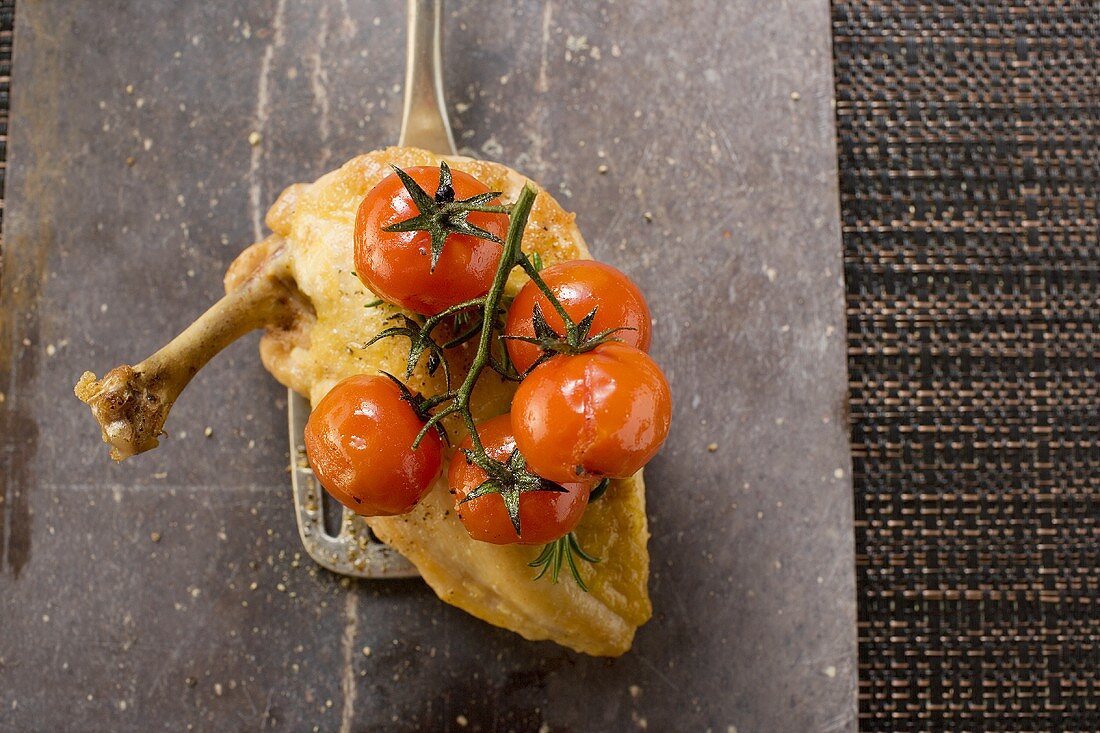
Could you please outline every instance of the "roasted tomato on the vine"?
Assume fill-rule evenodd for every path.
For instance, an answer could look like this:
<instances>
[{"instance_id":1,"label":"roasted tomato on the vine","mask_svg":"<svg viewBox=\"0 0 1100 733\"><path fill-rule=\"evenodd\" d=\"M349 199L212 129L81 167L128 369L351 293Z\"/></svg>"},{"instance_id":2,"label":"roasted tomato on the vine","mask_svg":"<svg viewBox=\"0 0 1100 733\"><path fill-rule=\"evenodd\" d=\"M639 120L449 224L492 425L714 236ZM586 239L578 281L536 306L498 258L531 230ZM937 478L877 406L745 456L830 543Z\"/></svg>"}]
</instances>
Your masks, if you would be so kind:
<instances>
[{"instance_id":1,"label":"roasted tomato on the vine","mask_svg":"<svg viewBox=\"0 0 1100 733\"><path fill-rule=\"evenodd\" d=\"M584 354L555 356L534 369L520 385L514 397L511 414L516 443L526 458L530 470L553 481L583 480L603 477L626 478L642 468L657 452L668 434L671 411L671 389L660 368L642 350L617 342L607 342Z\"/></svg>"},{"instance_id":2,"label":"roasted tomato on the vine","mask_svg":"<svg viewBox=\"0 0 1100 733\"><path fill-rule=\"evenodd\" d=\"M651 316L646 300L639 289L629 277L615 268L594 260L570 260L550 266L540 272L540 276L574 322L580 322L595 308L596 312L588 331L592 336L609 329L623 329L614 333L613 338L645 351L649 348L651 337ZM522 288L509 308L504 332L506 336L534 337L533 311L536 303L546 322L557 334L565 336L565 326L560 315L532 280ZM508 355L518 371L524 374L543 353L539 346L525 341L506 339Z\"/></svg>"},{"instance_id":3,"label":"roasted tomato on the vine","mask_svg":"<svg viewBox=\"0 0 1100 733\"><path fill-rule=\"evenodd\" d=\"M567 491L529 491L519 494L519 512L521 533L517 535L509 516L503 497L498 493L489 493L463 503L467 496L485 482L488 477L485 471L465 458L461 450L452 457L448 479L449 488L455 496L457 515L473 539L494 544L543 544L559 539L575 527L585 511L592 482L573 480L560 485ZM505 414L477 425L479 436L489 457L506 464L516 449L509 415ZM468 436L459 448L472 450L472 442Z\"/></svg>"},{"instance_id":4,"label":"roasted tomato on the vine","mask_svg":"<svg viewBox=\"0 0 1100 733\"><path fill-rule=\"evenodd\" d=\"M422 207L417 204L405 181L396 173L389 175L367 193L358 210L354 229L355 263L358 278L382 299L421 314L434 315L449 307L483 295L489 290L502 254L501 244L473 233L480 230L501 241L506 236L509 220L507 214L468 210L476 204L463 205L464 200L490 193L489 189L474 177L461 171L431 166L416 166L403 171L424 196ZM501 204L495 197L476 205L488 206ZM404 223L410 231L384 231Z\"/></svg>"},{"instance_id":5,"label":"roasted tomato on the vine","mask_svg":"<svg viewBox=\"0 0 1100 733\"><path fill-rule=\"evenodd\" d=\"M308 418L304 436L308 459L318 480L331 495L356 513L368 516L396 515L408 512L422 499L441 470L444 444L436 432L427 433L415 451L411 445L425 423L392 380L382 376L358 375L339 382L318 404Z\"/></svg>"}]
</instances>

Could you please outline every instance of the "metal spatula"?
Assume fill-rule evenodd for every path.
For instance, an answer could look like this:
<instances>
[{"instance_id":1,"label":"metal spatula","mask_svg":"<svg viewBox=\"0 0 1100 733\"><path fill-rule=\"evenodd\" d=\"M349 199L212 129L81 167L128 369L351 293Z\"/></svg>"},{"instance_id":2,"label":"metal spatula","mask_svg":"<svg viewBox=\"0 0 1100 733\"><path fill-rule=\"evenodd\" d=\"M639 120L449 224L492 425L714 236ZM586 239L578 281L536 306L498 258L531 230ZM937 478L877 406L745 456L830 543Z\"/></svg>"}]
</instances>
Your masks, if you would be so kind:
<instances>
[{"instance_id":1,"label":"metal spatula","mask_svg":"<svg viewBox=\"0 0 1100 733\"><path fill-rule=\"evenodd\" d=\"M333 572L361 578L401 578L418 576L416 568L401 555L376 539L363 519L341 506L340 525L335 535L328 533L325 524L325 503L334 503L320 487L307 463L303 437L304 429L311 408L307 400L290 390L288 408L292 487L299 533L305 550L314 561ZM441 74L441 56L443 0L407 0L407 62L403 119L399 145L420 147L441 154L454 154L456 149L445 106Z\"/></svg>"}]
</instances>

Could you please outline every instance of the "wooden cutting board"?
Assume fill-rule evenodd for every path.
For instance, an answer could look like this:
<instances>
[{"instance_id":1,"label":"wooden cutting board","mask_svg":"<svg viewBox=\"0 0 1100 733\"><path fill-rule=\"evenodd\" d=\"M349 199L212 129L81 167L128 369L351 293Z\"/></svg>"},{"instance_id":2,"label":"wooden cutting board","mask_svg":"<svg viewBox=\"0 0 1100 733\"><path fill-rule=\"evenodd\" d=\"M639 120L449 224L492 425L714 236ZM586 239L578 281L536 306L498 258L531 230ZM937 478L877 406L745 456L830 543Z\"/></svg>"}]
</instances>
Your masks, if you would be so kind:
<instances>
[{"instance_id":1,"label":"wooden cutting board","mask_svg":"<svg viewBox=\"0 0 1100 733\"><path fill-rule=\"evenodd\" d=\"M396 140L404 79L402 4L340 0L206 3L44 0L17 5L0 339L0 720L4 729L148 729L423 730L853 730L856 660L851 493L846 418L845 334L828 11L826 0L673 2L454 3L446 23L447 90L460 147L526 171L574 211L595 255L629 272L650 297L656 319L654 352L674 385L674 433L648 473L654 617L621 660L593 659L497 630L439 602L420 581L346 583L300 557L289 494L284 392L258 364L255 335L232 347L197 378L168 420L171 437L155 452L112 466L88 416L70 392L78 374L146 356L217 297L227 262L261 233L263 211L285 184L313 178L353 155Z\"/></svg>"}]
</instances>

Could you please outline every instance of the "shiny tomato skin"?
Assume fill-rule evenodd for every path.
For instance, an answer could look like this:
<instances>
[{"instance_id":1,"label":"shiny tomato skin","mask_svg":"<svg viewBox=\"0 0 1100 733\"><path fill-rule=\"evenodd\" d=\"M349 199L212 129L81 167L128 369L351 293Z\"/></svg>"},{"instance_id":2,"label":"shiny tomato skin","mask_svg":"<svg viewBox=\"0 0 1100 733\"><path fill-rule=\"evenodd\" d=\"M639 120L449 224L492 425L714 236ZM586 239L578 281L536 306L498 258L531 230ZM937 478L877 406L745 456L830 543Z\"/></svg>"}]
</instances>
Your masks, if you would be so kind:
<instances>
[{"instance_id":1,"label":"shiny tomato skin","mask_svg":"<svg viewBox=\"0 0 1100 733\"><path fill-rule=\"evenodd\" d=\"M651 316L646 300L637 285L625 274L611 266L594 260L570 260L545 268L539 274L575 323L597 308L590 334L594 335L607 329L623 327L630 329L617 332L613 338L647 352L651 339ZM564 325L560 316L534 282L528 282L517 295L508 311L505 335L533 337L532 311L536 302L548 324L558 333L564 335ZM520 373L526 372L540 356L542 350L537 345L515 340L505 340L509 356Z\"/></svg>"},{"instance_id":2,"label":"shiny tomato skin","mask_svg":"<svg viewBox=\"0 0 1100 733\"><path fill-rule=\"evenodd\" d=\"M415 452L410 446L424 423L410 405L402 399L398 387L385 376L357 375L341 381L321 400L309 416L305 430L305 441L307 456L317 479L331 495L354 512L367 516L387 516L407 513L422 499L441 470L444 444L438 434L429 431Z\"/></svg>"},{"instance_id":3,"label":"shiny tomato skin","mask_svg":"<svg viewBox=\"0 0 1100 733\"><path fill-rule=\"evenodd\" d=\"M486 480L486 472L464 459L464 454L459 451L452 458L447 483L455 498L455 508L460 520L473 539L494 544L516 544L535 545L548 543L563 536L575 527L583 515L593 483L574 481L562 484L567 493L545 491L527 492L520 495L520 513L521 535L517 536L510 520L502 498L499 494L489 494L465 503L460 502ZM506 414L478 424L478 433L489 457L506 463L515 449L510 416ZM467 450L473 447L468 436L459 447Z\"/></svg>"},{"instance_id":4,"label":"shiny tomato skin","mask_svg":"<svg viewBox=\"0 0 1100 733\"><path fill-rule=\"evenodd\" d=\"M501 244L468 235L452 234L447 237L440 260L432 272L430 236L427 232L384 232L384 228L416 216L420 213L398 176L392 173L369 191L359 206L354 229L354 244L356 272L361 281L382 299L420 314L433 315L451 306L485 294L490 288L503 250ZM504 240L509 221L506 214L472 212L466 220ZM461 171L451 169L452 183L457 200L488 192L488 188L475 178ZM438 187L440 168L432 166L416 166L404 170L430 195L434 195ZM495 198L490 204L500 204Z\"/></svg>"},{"instance_id":5,"label":"shiny tomato skin","mask_svg":"<svg viewBox=\"0 0 1100 733\"><path fill-rule=\"evenodd\" d=\"M555 356L535 369L520 385L513 400L511 414L516 443L526 458L530 470L553 481L629 477L645 465L658 451L668 434L671 414L671 392L665 376L653 360L639 349L611 341L582 354Z\"/></svg>"}]
</instances>

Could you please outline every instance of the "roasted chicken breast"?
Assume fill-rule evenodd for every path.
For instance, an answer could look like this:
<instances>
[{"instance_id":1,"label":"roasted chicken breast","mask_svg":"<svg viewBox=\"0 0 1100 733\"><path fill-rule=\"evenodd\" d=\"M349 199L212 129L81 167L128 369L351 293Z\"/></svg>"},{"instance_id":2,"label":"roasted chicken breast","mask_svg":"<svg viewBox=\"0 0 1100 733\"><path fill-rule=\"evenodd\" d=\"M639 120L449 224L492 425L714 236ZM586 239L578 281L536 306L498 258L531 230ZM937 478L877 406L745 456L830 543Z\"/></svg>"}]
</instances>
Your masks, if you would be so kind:
<instances>
[{"instance_id":1,"label":"roasted chicken breast","mask_svg":"<svg viewBox=\"0 0 1100 733\"><path fill-rule=\"evenodd\" d=\"M273 235L243 251L226 274L226 296L165 347L136 366L119 366L101 379L86 371L76 387L77 396L90 405L116 461L154 447L170 408L191 377L215 354L239 336L257 327L266 329L260 347L262 362L278 381L310 399L314 405L339 381L356 373L404 372L408 343L393 338L364 346L398 310L393 305L371 305L377 298L357 279L353 262L353 228L359 202L395 165L402 168L446 162L453 168L469 173L513 202L527 179L501 164L460 157L442 157L419 149L394 147L362 155L312 183L289 186L270 209L265 220ZM590 506L576 532L583 547L602 561L579 568L590 592L571 582L534 581L529 562L539 553L536 547L485 544L471 539L458 521L444 478L439 478L426 498L408 515L366 519L377 536L410 559L440 598L480 618L534 640L548 639L589 655L618 656L630 648L636 629L652 615L648 592L648 534L641 472L629 479L614 481L604 497ZM540 189L523 237L523 251L538 254L545 264L590 256L574 220L545 190ZM478 383L471 406L475 419L483 420L508 411L515 387L488 370ZM421 364L408 383L425 394L444 390L442 371L430 376ZM449 360L460 378L472 355L472 343L453 349ZM461 420L446 423L453 445L465 435ZM513 297L525 280L519 270L512 272L507 294Z\"/></svg>"}]
</instances>

